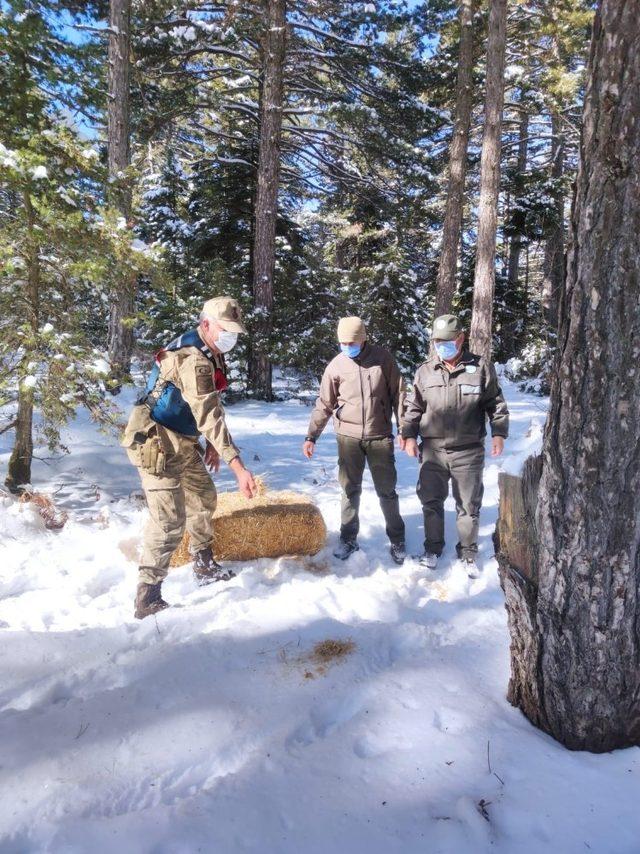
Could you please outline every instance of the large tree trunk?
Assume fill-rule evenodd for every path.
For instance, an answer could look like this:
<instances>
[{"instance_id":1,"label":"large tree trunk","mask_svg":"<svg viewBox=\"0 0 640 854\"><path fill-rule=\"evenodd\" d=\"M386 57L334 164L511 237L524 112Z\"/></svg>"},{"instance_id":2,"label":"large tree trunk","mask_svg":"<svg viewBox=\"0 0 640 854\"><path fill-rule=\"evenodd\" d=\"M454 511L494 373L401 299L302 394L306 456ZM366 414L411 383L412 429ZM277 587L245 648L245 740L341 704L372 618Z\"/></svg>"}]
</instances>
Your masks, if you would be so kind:
<instances>
[{"instance_id":1,"label":"large tree trunk","mask_svg":"<svg viewBox=\"0 0 640 854\"><path fill-rule=\"evenodd\" d=\"M266 0L265 16L267 27L263 43L263 71L256 203L255 208L255 231L253 256L254 272L253 288L254 298L254 310L253 336L249 368L249 385L254 396L269 400L272 396L272 367L269 355L273 302L273 282L275 267L275 242L278 202L282 116L284 91L283 78L286 53L286 0Z\"/></svg>"},{"instance_id":2,"label":"large tree trunk","mask_svg":"<svg viewBox=\"0 0 640 854\"><path fill-rule=\"evenodd\" d=\"M564 193L558 190L555 195L555 206L556 222L546 241L543 267L542 302L544 317L550 332L555 336L558 330L559 307L564 281ZM560 121L557 115L552 114L552 163L551 176L555 179L562 178L564 170L564 140L560 131Z\"/></svg>"},{"instance_id":3,"label":"large tree trunk","mask_svg":"<svg viewBox=\"0 0 640 854\"><path fill-rule=\"evenodd\" d=\"M459 12L460 36L455 116L450 149L449 172L446 207L443 229L442 245L437 279L435 311L436 316L450 312L456 289L458 255L464 203L464 192L469 134L472 108L473 38L473 0L461 0Z\"/></svg>"},{"instance_id":4,"label":"large tree trunk","mask_svg":"<svg viewBox=\"0 0 640 854\"><path fill-rule=\"evenodd\" d=\"M500 183L500 165L506 37L507 0L491 0L488 29L484 126L480 173L480 193L478 209L478 224L472 319L470 336L472 351L487 358L491 357L493 303L495 284L495 258L498 202Z\"/></svg>"},{"instance_id":5,"label":"large tree trunk","mask_svg":"<svg viewBox=\"0 0 640 854\"><path fill-rule=\"evenodd\" d=\"M131 190L126 172L130 163L129 79L130 69L130 0L110 0L108 59L108 107L107 112L108 134L108 152L109 200L116 207L128 225L131 215ZM116 270L110 300L110 310L108 336L108 348L111 371L112 391L118 391L123 380L129 375L133 341L133 322L135 291L135 280L128 271L123 274Z\"/></svg>"},{"instance_id":6,"label":"large tree trunk","mask_svg":"<svg viewBox=\"0 0 640 854\"><path fill-rule=\"evenodd\" d=\"M580 164L572 215L566 287L561 315L558 370L552 384L550 412L544 438L541 472L533 532L535 572L523 573L513 550L500 548L499 558L512 638L512 672L509 697L535 723L570 748L600 752L640 743L640 372L638 350L640 335L640 171L640 21L635 0L603 0L595 20L583 119ZM508 528L503 505L499 524L500 534Z\"/></svg>"}]
</instances>

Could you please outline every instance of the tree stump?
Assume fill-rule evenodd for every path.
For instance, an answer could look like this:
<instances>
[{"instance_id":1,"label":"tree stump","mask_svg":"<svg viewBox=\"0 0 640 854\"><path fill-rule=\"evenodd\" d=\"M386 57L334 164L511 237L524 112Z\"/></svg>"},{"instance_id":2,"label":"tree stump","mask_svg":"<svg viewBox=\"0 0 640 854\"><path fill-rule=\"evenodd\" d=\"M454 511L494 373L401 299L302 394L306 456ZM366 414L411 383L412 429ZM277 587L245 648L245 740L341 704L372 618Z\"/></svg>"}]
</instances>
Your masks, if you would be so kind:
<instances>
[{"instance_id":1,"label":"tree stump","mask_svg":"<svg viewBox=\"0 0 640 854\"><path fill-rule=\"evenodd\" d=\"M530 457L525 463L522 477L503 473L499 477L500 500L499 515L494 541L501 585L504 592L511 640L511 674L507 695L509 702L518 707L538 726L546 728L540 714L541 707L536 665L540 652L540 641L536 622L538 577L536 556L537 538L535 520L538 487L541 470L541 457Z\"/></svg>"}]
</instances>

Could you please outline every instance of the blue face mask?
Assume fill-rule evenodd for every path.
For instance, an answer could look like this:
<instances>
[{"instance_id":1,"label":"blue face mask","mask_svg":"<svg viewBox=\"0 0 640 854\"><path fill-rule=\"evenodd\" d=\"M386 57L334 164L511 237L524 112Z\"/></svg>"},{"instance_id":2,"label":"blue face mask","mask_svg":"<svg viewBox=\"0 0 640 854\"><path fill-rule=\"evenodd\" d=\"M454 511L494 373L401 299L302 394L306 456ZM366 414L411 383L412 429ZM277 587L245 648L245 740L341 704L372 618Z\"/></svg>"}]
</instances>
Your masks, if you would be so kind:
<instances>
[{"instance_id":1,"label":"blue face mask","mask_svg":"<svg viewBox=\"0 0 640 854\"><path fill-rule=\"evenodd\" d=\"M357 357L360 353L362 348L362 344L357 344L340 344L340 348L342 353L352 359Z\"/></svg>"},{"instance_id":2,"label":"blue face mask","mask_svg":"<svg viewBox=\"0 0 640 854\"><path fill-rule=\"evenodd\" d=\"M451 360L455 358L458 353L458 348L455 341L441 341L434 344L436 351L441 359L446 360Z\"/></svg>"}]
</instances>

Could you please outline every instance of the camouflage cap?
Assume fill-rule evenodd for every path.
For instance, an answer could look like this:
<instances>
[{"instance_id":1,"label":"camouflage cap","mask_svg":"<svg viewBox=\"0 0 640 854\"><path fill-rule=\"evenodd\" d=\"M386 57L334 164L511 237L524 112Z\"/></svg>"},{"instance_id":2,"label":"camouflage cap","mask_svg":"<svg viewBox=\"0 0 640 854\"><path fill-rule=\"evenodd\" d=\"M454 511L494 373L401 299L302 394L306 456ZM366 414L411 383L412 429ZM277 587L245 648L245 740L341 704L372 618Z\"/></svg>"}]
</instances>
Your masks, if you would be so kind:
<instances>
[{"instance_id":1,"label":"camouflage cap","mask_svg":"<svg viewBox=\"0 0 640 854\"><path fill-rule=\"evenodd\" d=\"M446 314L440 316L434 320L433 327L431 331L431 338L439 340L454 340L464 330L458 317L452 314Z\"/></svg>"},{"instance_id":2,"label":"camouflage cap","mask_svg":"<svg viewBox=\"0 0 640 854\"><path fill-rule=\"evenodd\" d=\"M227 331L238 333L246 333L247 330L242 321L242 313L237 300L227 296L219 296L206 301L202 309L202 313L215 320Z\"/></svg>"}]
</instances>

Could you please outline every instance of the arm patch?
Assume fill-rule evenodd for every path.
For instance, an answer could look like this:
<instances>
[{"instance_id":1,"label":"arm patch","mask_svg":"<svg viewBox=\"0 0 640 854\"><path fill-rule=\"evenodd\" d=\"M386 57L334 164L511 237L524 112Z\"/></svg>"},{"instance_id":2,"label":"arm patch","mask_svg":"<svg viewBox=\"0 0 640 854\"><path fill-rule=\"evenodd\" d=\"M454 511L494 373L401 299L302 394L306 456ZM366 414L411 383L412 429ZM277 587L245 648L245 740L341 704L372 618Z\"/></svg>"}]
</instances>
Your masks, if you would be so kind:
<instances>
[{"instance_id":1,"label":"arm patch","mask_svg":"<svg viewBox=\"0 0 640 854\"><path fill-rule=\"evenodd\" d=\"M213 393L215 390L214 380L212 370L206 366L195 366L196 387L197 395Z\"/></svg>"}]
</instances>

